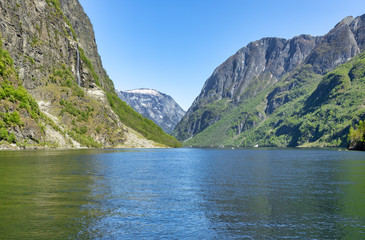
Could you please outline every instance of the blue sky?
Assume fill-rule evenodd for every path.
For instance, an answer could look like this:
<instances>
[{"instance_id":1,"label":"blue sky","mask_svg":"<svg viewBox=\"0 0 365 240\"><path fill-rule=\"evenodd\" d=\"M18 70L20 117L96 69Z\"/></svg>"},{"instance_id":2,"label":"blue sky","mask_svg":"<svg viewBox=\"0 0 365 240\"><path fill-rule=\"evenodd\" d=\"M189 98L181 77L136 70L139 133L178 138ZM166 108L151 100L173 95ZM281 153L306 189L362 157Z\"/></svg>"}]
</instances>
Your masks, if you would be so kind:
<instances>
[{"instance_id":1,"label":"blue sky","mask_svg":"<svg viewBox=\"0 0 365 240\"><path fill-rule=\"evenodd\" d=\"M115 84L116 89L123 90L129 90L137 88L152 88L172 96L186 111L200 92L204 83L218 65L250 42L266 37L274 37L291 38L301 34L324 35L342 19L347 16L357 16L365 14L365 0L271 0L251 1L239 0L88 0L79 0L94 26L98 48L104 67Z\"/></svg>"}]
</instances>

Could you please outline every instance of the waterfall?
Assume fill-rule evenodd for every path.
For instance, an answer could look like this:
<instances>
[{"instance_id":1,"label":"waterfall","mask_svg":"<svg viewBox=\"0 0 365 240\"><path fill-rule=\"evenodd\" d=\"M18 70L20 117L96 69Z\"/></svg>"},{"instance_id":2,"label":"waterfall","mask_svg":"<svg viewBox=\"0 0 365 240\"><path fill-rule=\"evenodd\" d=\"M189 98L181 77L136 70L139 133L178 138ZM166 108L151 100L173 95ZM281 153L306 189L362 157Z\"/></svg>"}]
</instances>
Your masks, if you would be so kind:
<instances>
[{"instance_id":1,"label":"waterfall","mask_svg":"<svg viewBox=\"0 0 365 240\"><path fill-rule=\"evenodd\" d=\"M80 60L79 51L78 42L76 46L77 52L77 57L76 70L77 82L78 86L81 86L80 73Z\"/></svg>"},{"instance_id":2,"label":"waterfall","mask_svg":"<svg viewBox=\"0 0 365 240\"><path fill-rule=\"evenodd\" d=\"M77 55L76 66L76 72L77 82L78 86L81 86L80 71L80 62L79 47L77 40L76 42L76 51ZM71 39L73 39L73 35L71 30Z\"/></svg>"}]
</instances>

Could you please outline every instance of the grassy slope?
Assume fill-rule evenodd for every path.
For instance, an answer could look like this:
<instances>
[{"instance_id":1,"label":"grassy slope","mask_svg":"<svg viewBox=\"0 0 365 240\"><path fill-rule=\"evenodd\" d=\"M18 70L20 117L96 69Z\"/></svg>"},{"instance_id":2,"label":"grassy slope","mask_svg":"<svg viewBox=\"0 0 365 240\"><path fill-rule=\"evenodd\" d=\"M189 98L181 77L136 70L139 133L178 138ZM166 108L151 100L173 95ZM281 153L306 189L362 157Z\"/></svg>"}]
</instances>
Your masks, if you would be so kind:
<instances>
[{"instance_id":1,"label":"grassy slope","mask_svg":"<svg viewBox=\"0 0 365 240\"><path fill-rule=\"evenodd\" d=\"M365 116L365 55L364 52L349 62L338 67L333 71L322 77L312 73L310 65L298 70L297 76L288 77L278 85L285 86L295 83L295 88L280 93L290 100L266 116L265 110L266 106L266 97L274 88L265 89L257 96L249 99L233 110L218 122L184 143L185 145L206 146L217 146L221 144L229 146L252 146L256 144L264 146L347 146L347 136L351 126ZM242 132L237 132L238 125L244 126ZM304 75L300 72L306 71Z\"/></svg>"}]
</instances>

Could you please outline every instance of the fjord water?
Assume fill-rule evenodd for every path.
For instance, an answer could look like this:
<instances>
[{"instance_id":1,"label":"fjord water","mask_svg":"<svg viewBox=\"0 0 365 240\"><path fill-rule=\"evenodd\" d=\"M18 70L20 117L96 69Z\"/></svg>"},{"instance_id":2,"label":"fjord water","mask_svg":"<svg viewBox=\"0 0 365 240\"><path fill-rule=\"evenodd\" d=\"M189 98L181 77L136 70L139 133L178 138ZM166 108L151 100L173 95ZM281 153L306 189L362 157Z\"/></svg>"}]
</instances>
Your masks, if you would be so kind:
<instances>
[{"instance_id":1,"label":"fjord water","mask_svg":"<svg viewBox=\"0 0 365 240\"><path fill-rule=\"evenodd\" d=\"M365 153L323 150L257 149L224 150L219 149L160 149L156 150L88 150L0 152L0 239L210 239L279 239L283 238L296 239L359 239L365 237Z\"/></svg>"}]
</instances>

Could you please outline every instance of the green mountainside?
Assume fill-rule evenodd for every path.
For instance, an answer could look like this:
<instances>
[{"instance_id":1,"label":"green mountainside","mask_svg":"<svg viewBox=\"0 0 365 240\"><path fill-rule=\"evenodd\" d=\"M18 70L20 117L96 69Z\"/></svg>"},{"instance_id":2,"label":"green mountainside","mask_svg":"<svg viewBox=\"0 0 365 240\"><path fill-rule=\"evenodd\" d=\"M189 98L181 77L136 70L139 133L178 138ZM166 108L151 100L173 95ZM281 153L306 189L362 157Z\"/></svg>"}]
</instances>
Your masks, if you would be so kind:
<instances>
[{"instance_id":1,"label":"green mountainside","mask_svg":"<svg viewBox=\"0 0 365 240\"><path fill-rule=\"evenodd\" d=\"M0 0L0 19L3 25L0 29L2 42L0 65L0 102L0 144L8 148L56 147L63 148L86 147L176 147L181 145L175 138L167 134L151 121L143 117L118 98L115 92L114 85L103 68L98 54L91 23L77 0L11 1Z\"/></svg>"},{"instance_id":2,"label":"green mountainside","mask_svg":"<svg viewBox=\"0 0 365 240\"><path fill-rule=\"evenodd\" d=\"M365 118L365 53L361 52L364 44L364 25L365 15L357 18L346 18L325 36L316 38L313 45L305 55L302 50L302 61L298 61L292 69L284 70L282 75L275 75L273 70L266 70L273 64L267 59L279 59L286 47L280 47L279 53L272 54L272 49L277 47L277 43L266 48L262 41L255 42L265 54L261 61L263 66L261 72L254 72L252 80L247 77L254 68L246 62L240 67L248 69L245 74L241 74L242 70L233 65L227 65L231 58L240 59L239 53L250 47L250 45L237 53L224 63L225 68L218 67L213 74L207 81L200 95L189 110L186 117L179 123L174 133L186 145L208 147L227 146L240 147L263 146L294 147L298 146L307 147L322 147L326 146L347 147L350 128ZM211 100L212 93L219 94L213 87L215 82L221 82L217 86L224 86L227 80L235 76L238 84L242 85L246 84L245 88L238 93L240 97L239 101L226 94L221 94L219 98ZM252 51L252 56L259 60L259 55ZM226 77L220 79L215 76L219 74ZM221 93L232 89L226 88ZM239 79L239 73L244 77ZM261 66L256 62L254 66ZM269 80L275 77L275 81Z\"/></svg>"},{"instance_id":3,"label":"green mountainside","mask_svg":"<svg viewBox=\"0 0 365 240\"><path fill-rule=\"evenodd\" d=\"M265 99L271 89L262 92L261 94L228 112L225 117L185 143L186 144L204 146L216 146L220 144L231 146L253 146L257 144L261 146L335 146L347 147L348 143L347 136L351 127L365 117L365 53L362 53L353 60L339 66L321 79L318 75L306 72L311 66L307 66L299 72L305 76L296 76L295 81L311 82L290 92L289 101L270 114L265 114ZM237 123L243 123L244 131L238 134ZM217 134L222 137L216 139Z\"/></svg>"}]
</instances>

